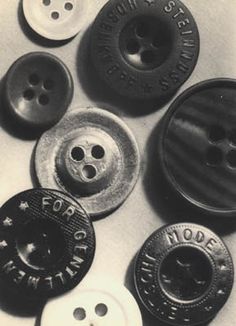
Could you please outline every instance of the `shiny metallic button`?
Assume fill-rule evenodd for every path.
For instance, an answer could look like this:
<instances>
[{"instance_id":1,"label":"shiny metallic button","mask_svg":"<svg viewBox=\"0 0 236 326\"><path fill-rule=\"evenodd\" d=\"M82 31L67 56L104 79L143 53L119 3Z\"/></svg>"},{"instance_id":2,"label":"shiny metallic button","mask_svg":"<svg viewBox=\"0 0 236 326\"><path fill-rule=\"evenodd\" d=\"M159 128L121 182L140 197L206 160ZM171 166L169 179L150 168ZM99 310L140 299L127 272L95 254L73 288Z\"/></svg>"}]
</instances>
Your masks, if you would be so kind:
<instances>
[{"instance_id":1,"label":"shiny metallic button","mask_svg":"<svg viewBox=\"0 0 236 326\"><path fill-rule=\"evenodd\" d=\"M158 230L149 237L141 249L138 255L135 268L135 280L136 288L141 300L148 311L156 317L170 324L182 326L185 325L194 325L203 323L214 317L223 306L229 297L233 284L233 263L229 252L226 246L218 236L208 229L200 225L185 223L181 223L164 227Z\"/></svg>"},{"instance_id":2,"label":"shiny metallic button","mask_svg":"<svg viewBox=\"0 0 236 326\"><path fill-rule=\"evenodd\" d=\"M90 109L80 109L69 112L55 127L45 133L39 141L36 149L35 162L36 172L38 180L41 186L64 190L72 194L75 198L79 198L82 205L90 215L96 217L107 213L118 207L125 200L132 190L137 180L139 172L139 151L135 140L131 132L121 119L112 114L102 109L88 108Z\"/></svg>"},{"instance_id":3,"label":"shiny metallic button","mask_svg":"<svg viewBox=\"0 0 236 326\"><path fill-rule=\"evenodd\" d=\"M103 8L98 15L92 28L91 43L91 51L94 67L98 72L101 78L112 88L122 96L134 99L154 99L167 98L173 95L177 90L190 76L197 62L199 51L199 39L198 28L192 15L185 5L179 0L172 1L164 0L110 0Z\"/></svg>"},{"instance_id":4,"label":"shiny metallic button","mask_svg":"<svg viewBox=\"0 0 236 326\"><path fill-rule=\"evenodd\" d=\"M41 326L49 326L53 325L62 326L66 325L71 326L73 325L90 326L142 326L142 318L137 303L129 291L123 286L115 284L113 280L97 278L90 282L83 281L81 285L71 294L49 301L43 312L41 320Z\"/></svg>"},{"instance_id":5,"label":"shiny metallic button","mask_svg":"<svg viewBox=\"0 0 236 326\"><path fill-rule=\"evenodd\" d=\"M23 0L23 9L25 18L29 25L35 32L44 37L51 40L65 40L71 38L77 34L81 29L86 21L89 8L90 4L90 1L84 0L85 1L77 0Z\"/></svg>"},{"instance_id":6,"label":"shiny metallic button","mask_svg":"<svg viewBox=\"0 0 236 326\"><path fill-rule=\"evenodd\" d=\"M235 216L236 208L236 130L236 117L235 113L236 101L236 80L224 79L216 79L203 82L192 87L179 96L170 108L164 119L161 139L160 144L160 155L161 163L165 179L180 199L183 199L199 210L204 213L225 216Z\"/></svg>"},{"instance_id":7,"label":"shiny metallic button","mask_svg":"<svg viewBox=\"0 0 236 326\"><path fill-rule=\"evenodd\" d=\"M24 128L34 131L47 129L60 120L67 109L71 101L73 93L73 81L70 73L68 69L60 59L48 53L40 52L33 52L20 57L10 68L7 73L5 80L4 96L6 109L7 109L11 119Z\"/></svg>"},{"instance_id":8,"label":"shiny metallic button","mask_svg":"<svg viewBox=\"0 0 236 326\"><path fill-rule=\"evenodd\" d=\"M65 292L71 289L79 283L88 271L92 263L95 250L95 237L93 227L87 214L80 204L70 197L58 191L45 189L33 189L18 194L6 202L1 209L0 214L0 276L11 288L15 288L19 292L26 296L37 298L54 296Z\"/></svg>"}]
</instances>

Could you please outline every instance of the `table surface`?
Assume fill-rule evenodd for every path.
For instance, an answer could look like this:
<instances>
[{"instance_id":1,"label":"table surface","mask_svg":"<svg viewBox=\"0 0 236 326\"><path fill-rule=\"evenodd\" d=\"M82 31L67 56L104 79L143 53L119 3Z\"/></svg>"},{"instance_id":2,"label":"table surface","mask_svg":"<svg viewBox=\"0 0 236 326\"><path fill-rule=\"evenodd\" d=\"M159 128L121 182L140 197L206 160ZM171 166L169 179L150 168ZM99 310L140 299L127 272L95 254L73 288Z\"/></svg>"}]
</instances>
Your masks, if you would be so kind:
<instances>
[{"instance_id":1,"label":"table surface","mask_svg":"<svg viewBox=\"0 0 236 326\"><path fill-rule=\"evenodd\" d=\"M83 30L71 41L62 45L54 46L35 37L25 25L22 17L21 2L17 0L1 0L0 9L1 51L0 72L1 81L10 66L19 56L32 51L45 51L56 55L64 61L72 73L75 85L75 91L70 110L81 107L94 106L110 110L121 116L134 133L138 142L142 159L142 167L139 180L134 190L125 203L116 211L106 218L94 223L97 240L97 249L95 259L89 274L84 280L90 276L109 275L132 290L132 275L133 259L143 243L150 234L158 228L168 223L181 221L173 215L168 217L159 206L157 186L152 176L153 172L150 168L150 160L159 159L152 151L155 147L156 140L155 135L158 129L158 122L174 99L161 108L157 104L155 112L144 115L127 103L111 99L107 94L103 94L98 81L92 80L85 74L84 65L89 35L89 28L98 12L107 0L88 0L91 7ZM191 85L203 80L219 77L236 77L236 0L183 0L191 11L199 27L201 42L201 49L198 63L191 77L181 88L176 96ZM0 179L0 205L16 193L33 187L34 183L31 176L31 164L32 154L36 141L21 139L14 135L14 131L5 125L0 114L0 164L1 168ZM38 323L34 317L21 317L4 303L5 296L0 295L0 324L6 326L32 326ZM207 324L213 326L227 326L236 325L236 316L235 312L236 292L234 288L227 303L214 320ZM227 221L222 221L222 227L216 226L213 219L207 219L206 224L214 230L218 230L229 248L236 264L236 244L235 225L227 226ZM155 321L144 312L144 326L162 325L162 322ZM182 221L188 221L187 215Z\"/></svg>"}]
</instances>

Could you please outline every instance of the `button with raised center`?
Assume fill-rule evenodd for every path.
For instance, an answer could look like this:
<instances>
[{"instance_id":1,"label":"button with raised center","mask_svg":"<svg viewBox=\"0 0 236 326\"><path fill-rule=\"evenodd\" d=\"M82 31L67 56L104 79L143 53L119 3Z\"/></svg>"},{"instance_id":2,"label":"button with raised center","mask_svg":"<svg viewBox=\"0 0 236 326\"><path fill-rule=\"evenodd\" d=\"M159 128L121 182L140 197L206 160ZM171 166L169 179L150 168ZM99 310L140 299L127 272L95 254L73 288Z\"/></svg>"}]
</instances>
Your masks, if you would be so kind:
<instances>
[{"instance_id":1,"label":"button with raised center","mask_svg":"<svg viewBox=\"0 0 236 326\"><path fill-rule=\"evenodd\" d=\"M41 36L51 40L57 40L55 41L65 40L71 38L77 34L83 27L86 22L87 17L87 13L89 12L90 1L86 0L80 1L82 0L23 0L23 11L27 22L32 29Z\"/></svg>"},{"instance_id":2,"label":"button with raised center","mask_svg":"<svg viewBox=\"0 0 236 326\"><path fill-rule=\"evenodd\" d=\"M54 296L65 292L76 286L82 279L88 271L92 263L95 250L95 237L94 230L88 215L79 203L64 193L55 190L41 189L35 189L20 193L8 200L1 209L0 214L0 277L10 288L25 296L36 299Z\"/></svg>"},{"instance_id":3,"label":"button with raised center","mask_svg":"<svg viewBox=\"0 0 236 326\"><path fill-rule=\"evenodd\" d=\"M122 120L113 114L101 109L93 108L83 109L74 110L65 115L61 122L42 136L37 145L35 159L35 167L38 180L41 186L65 190L72 194L75 198L79 198L81 203L91 216L100 216L108 213L122 204L132 190L137 180L139 173L140 160L138 148L135 140L131 132Z\"/></svg>"},{"instance_id":4,"label":"button with raised center","mask_svg":"<svg viewBox=\"0 0 236 326\"><path fill-rule=\"evenodd\" d=\"M73 82L72 77L68 69L62 61L53 55L42 52L33 52L20 57L10 68L7 73L5 80L4 97L6 109L10 119L15 121L22 129L26 129L33 132L47 129L59 121L66 111L70 104L73 94Z\"/></svg>"},{"instance_id":5,"label":"button with raised center","mask_svg":"<svg viewBox=\"0 0 236 326\"><path fill-rule=\"evenodd\" d=\"M185 5L179 0L172 1L166 0L128 0L122 1L116 0L112 0L107 2L98 15L92 27L91 42L91 54L94 67L102 79L114 90L122 96L134 99L166 99L173 95L178 89L190 76L197 62L199 51L199 37L197 25L191 13Z\"/></svg>"},{"instance_id":6,"label":"button with raised center","mask_svg":"<svg viewBox=\"0 0 236 326\"><path fill-rule=\"evenodd\" d=\"M146 309L153 315L159 319L169 324L183 326L195 325L204 323L211 319L216 315L226 302L232 289L234 277L234 270L231 256L227 248L220 238L210 230L200 225L187 223L180 223L161 228L152 234L143 245L137 257L135 269L135 282L137 291L142 302Z\"/></svg>"},{"instance_id":7,"label":"button with raised center","mask_svg":"<svg viewBox=\"0 0 236 326\"><path fill-rule=\"evenodd\" d=\"M49 301L45 307L41 319L41 326L49 326L53 325L62 326L66 325L97 326L142 326L142 320L138 305L129 291L122 285L117 284L112 280L103 276L103 278L98 277L91 281L86 279L71 293L60 298Z\"/></svg>"}]
</instances>

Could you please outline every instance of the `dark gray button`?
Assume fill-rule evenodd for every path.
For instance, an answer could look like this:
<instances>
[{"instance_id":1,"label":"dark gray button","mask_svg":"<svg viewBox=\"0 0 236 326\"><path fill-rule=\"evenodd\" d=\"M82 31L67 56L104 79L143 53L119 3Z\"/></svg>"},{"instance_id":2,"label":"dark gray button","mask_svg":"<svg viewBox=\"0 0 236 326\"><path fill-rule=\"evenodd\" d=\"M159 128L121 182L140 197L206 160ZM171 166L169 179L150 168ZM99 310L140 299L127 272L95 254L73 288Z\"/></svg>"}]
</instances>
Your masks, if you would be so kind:
<instances>
[{"instance_id":1,"label":"dark gray button","mask_svg":"<svg viewBox=\"0 0 236 326\"><path fill-rule=\"evenodd\" d=\"M37 298L54 296L65 292L71 289L79 283L88 271L92 263L95 250L95 236L93 227L87 214L80 204L70 197L58 191L45 189L33 189L18 194L6 202L1 209L0 214L0 276L11 288L15 288L25 296Z\"/></svg>"},{"instance_id":2,"label":"dark gray button","mask_svg":"<svg viewBox=\"0 0 236 326\"><path fill-rule=\"evenodd\" d=\"M92 28L91 41L91 51L94 67L98 72L101 78L113 89L122 96L134 99L158 99L167 98L173 95L177 90L188 78L191 74L197 62L199 51L199 36L197 26L192 15L185 5L179 0L172 1L164 0L127 0L123 1L117 0L110 0L101 10L96 19Z\"/></svg>"},{"instance_id":3,"label":"dark gray button","mask_svg":"<svg viewBox=\"0 0 236 326\"><path fill-rule=\"evenodd\" d=\"M236 80L224 79L215 79L202 82L192 87L179 96L171 106L163 121L163 125L160 144L160 159L164 177L177 196L202 213L224 216L235 216L236 208L236 130L236 117L235 113L236 101Z\"/></svg>"},{"instance_id":4,"label":"dark gray button","mask_svg":"<svg viewBox=\"0 0 236 326\"><path fill-rule=\"evenodd\" d=\"M11 119L23 128L34 132L40 130L44 130L50 127L59 121L66 111L71 101L73 93L73 81L69 71L62 61L53 55L41 52L34 52L25 55L18 59L10 68L6 76L4 97L5 99L5 104Z\"/></svg>"},{"instance_id":5,"label":"dark gray button","mask_svg":"<svg viewBox=\"0 0 236 326\"><path fill-rule=\"evenodd\" d=\"M135 268L135 280L136 288L142 302L148 311L156 317L168 323L179 326L200 324L205 322L214 317L226 302L230 294L233 284L233 263L229 252L225 245L219 237L207 228L195 224L181 223L161 228L150 236L141 249L138 255Z\"/></svg>"}]
</instances>

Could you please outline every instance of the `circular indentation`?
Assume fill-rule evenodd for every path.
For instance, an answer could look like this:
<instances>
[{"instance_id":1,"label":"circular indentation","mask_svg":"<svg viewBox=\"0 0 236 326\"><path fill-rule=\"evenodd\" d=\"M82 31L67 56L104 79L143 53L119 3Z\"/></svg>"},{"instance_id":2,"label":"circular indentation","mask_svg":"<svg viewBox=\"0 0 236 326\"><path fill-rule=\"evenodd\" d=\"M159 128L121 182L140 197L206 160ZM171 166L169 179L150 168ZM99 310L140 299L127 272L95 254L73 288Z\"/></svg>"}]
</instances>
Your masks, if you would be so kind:
<instances>
[{"instance_id":1,"label":"circular indentation","mask_svg":"<svg viewBox=\"0 0 236 326\"><path fill-rule=\"evenodd\" d=\"M206 156L206 161L208 165L213 166L217 166L221 164L223 160L223 154L220 148L216 147L209 147Z\"/></svg>"},{"instance_id":2,"label":"circular indentation","mask_svg":"<svg viewBox=\"0 0 236 326\"><path fill-rule=\"evenodd\" d=\"M105 304L101 303L99 304L95 307L95 311L98 316L103 317L108 313L108 308Z\"/></svg>"},{"instance_id":3,"label":"circular indentation","mask_svg":"<svg viewBox=\"0 0 236 326\"><path fill-rule=\"evenodd\" d=\"M212 279L212 270L211 265L209 260L203 252L193 247L188 248L187 246L175 249L168 254L163 261L161 265L160 271L160 275L161 285L163 288L170 296L180 300L188 301L196 299L202 296L208 289L211 283Z\"/></svg>"},{"instance_id":4,"label":"circular indentation","mask_svg":"<svg viewBox=\"0 0 236 326\"><path fill-rule=\"evenodd\" d=\"M80 308L76 308L73 313L73 315L76 320L80 320L80 321L85 319L86 317L86 312L84 308L78 307Z\"/></svg>"},{"instance_id":5,"label":"circular indentation","mask_svg":"<svg viewBox=\"0 0 236 326\"><path fill-rule=\"evenodd\" d=\"M69 2L66 2L64 7L65 7L66 10L71 11L73 8L73 4Z\"/></svg>"},{"instance_id":6,"label":"circular indentation","mask_svg":"<svg viewBox=\"0 0 236 326\"><path fill-rule=\"evenodd\" d=\"M224 140L226 136L226 132L225 132L224 128L218 125L214 125L216 126L212 126L209 131L209 135L208 136L210 141L214 142L218 142Z\"/></svg>"},{"instance_id":7,"label":"circular indentation","mask_svg":"<svg viewBox=\"0 0 236 326\"><path fill-rule=\"evenodd\" d=\"M48 6L51 4L51 0L44 0L42 1L43 5Z\"/></svg>"},{"instance_id":8,"label":"circular indentation","mask_svg":"<svg viewBox=\"0 0 236 326\"><path fill-rule=\"evenodd\" d=\"M150 30L149 29L149 24L145 22L141 22L137 24L136 29L136 35L141 38L143 38L149 35Z\"/></svg>"},{"instance_id":9,"label":"circular indentation","mask_svg":"<svg viewBox=\"0 0 236 326\"><path fill-rule=\"evenodd\" d=\"M79 147L74 147L71 152L71 156L74 161L79 162L83 160L85 156L85 154L83 148Z\"/></svg>"},{"instance_id":10,"label":"circular indentation","mask_svg":"<svg viewBox=\"0 0 236 326\"><path fill-rule=\"evenodd\" d=\"M27 89L23 94L24 99L28 101L30 101L34 98L35 94L33 90L29 89Z\"/></svg>"},{"instance_id":11,"label":"circular indentation","mask_svg":"<svg viewBox=\"0 0 236 326\"><path fill-rule=\"evenodd\" d=\"M93 157L96 159L102 159L105 155L105 151L103 147L99 145L97 145L92 148L92 152L91 152Z\"/></svg>"},{"instance_id":12,"label":"circular indentation","mask_svg":"<svg viewBox=\"0 0 236 326\"><path fill-rule=\"evenodd\" d=\"M86 165L85 165L82 171L83 176L88 179L92 179L96 176L97 172L94 166L92 165L88 165L90 164Z\"/></svg>"},{"instance_id":13,"label":"circular indentation","mask_svg":"<svg viewBox=\"0 0 236 326\"><path fill-rule=\"evenodd\" d=\"M230 130L232 131L230 132L228 137L230 142L231 142L232 145L236 146L236 129L232 129L234 130Z\"/></svg>"},{"instance_id":14,"label":"circular indentation","mask_svg":"<svg viewBox=\"0 0 236 326\"><path fill-rule=\"evenodd\" d=\"M44 270L52 266L58 262L62 257L65 250L66 246L63 234L57 224L51 221L47 220L41 221L32 221L24 226L17 238L16 242L19 255L24 262L26 264L32 268L38 270Z\"/></svg>"},{"instance_id":15,"label":"circular indentation","mask_svg":"<svg viewBox=\"0 0 236 326\"><path fill-rule=\"evenodd\" d=\"M235 168L236 168L236 150L231 150L231 152L230 150L226 156L226 159L230 167Z\"/></svg>"},{"instance_id":16,"label":"circular indentation","mask_svg":"<svg viewBox=\"0 0 236 326\"><path fill-rule=\"evenodd\" d=\"M38 102L39 100L39 103L43 106L45 106L50 103L48 102L50 101L48 96L44 94L41 94L39 97Z\"/></svg>"},{"instance_id":17,"label":"circular indentation","mask_svg":"<svg viewBox=\"0 0 236 326\"><path fill-rule=\"evenodd\" d=\"M127 46L127 51L128 53L133 55L134 54L138 53L140 49L140 45L139 45L138 41L137 41L133 39L132 39L128 41Z\"/></svg>"},{"instance_id":18,"label":"circular indentation","mask_svg":"<svg viewBox=\"0 0 236 326\"><path fill-rule=\"evenodd\" d=\"M29 83L34 86L38 85L40 81L40 79L38 75L36 74L31 74L29 78Z\"/></svg>"},{"instance_id":19,"label":"circular indentation","mask_svg":"<svg viewBox=\"0 0 236 326\"><path fill-rule=\"evenodd\" d=\"M59 15L60 16L59 12L55 11L54 10L51 14L51 18L55 20L59 19Z\"/></svg>"},{"instance_id":20,"label":"circular indentation","mask_svg":"<svg viewBox=\"0 0 236 326\"><path fill-rule=\"evenodd\" d=\"M43 84L43 86L45 89L50 91L51 90L54 88L54 81L50 79L46 79Z\"/></svg>"},{"instance_id":21,"label":"circular indentation","mask_svg":"<svg viewBox=\"0 0 236 326\"><path fill-rule=\"evenodd\" d=\"M148 65L154 63L156 58L155 53L154 51L150 50L145 50L147 51L143 51L141 54L141 60L143 63Z\"/></svg>"}]
</instances>

